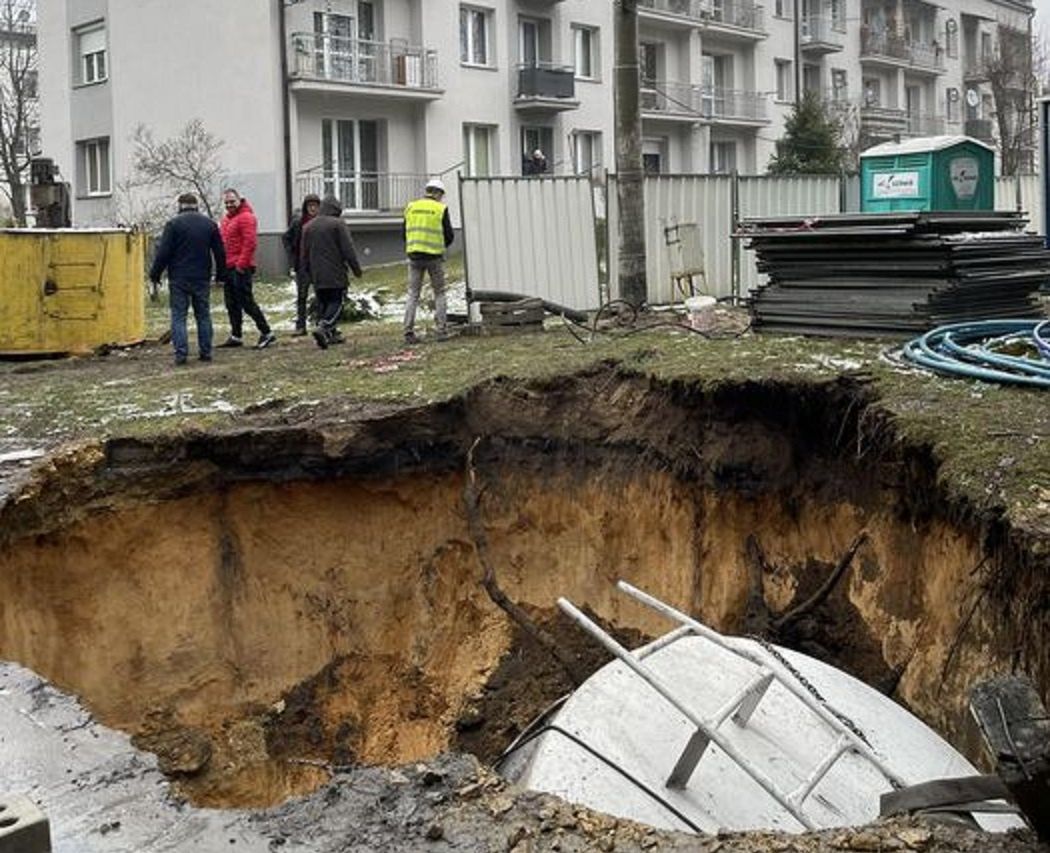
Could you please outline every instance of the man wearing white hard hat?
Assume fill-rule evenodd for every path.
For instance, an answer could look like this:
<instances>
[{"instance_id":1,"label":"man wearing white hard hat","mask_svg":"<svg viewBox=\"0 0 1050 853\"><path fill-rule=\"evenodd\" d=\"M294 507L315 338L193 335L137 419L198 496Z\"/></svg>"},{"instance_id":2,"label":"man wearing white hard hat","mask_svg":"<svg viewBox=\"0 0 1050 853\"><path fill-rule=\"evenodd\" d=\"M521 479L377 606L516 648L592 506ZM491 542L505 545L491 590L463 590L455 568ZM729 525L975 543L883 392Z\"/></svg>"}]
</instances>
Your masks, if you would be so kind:
<instances>
[{"instance_id":1,"label":"man wearing white hard hat","mask_svg":"<svg viewBox=\"0 0 1050 853\"><path fill-rule=\"evenodd\" d=\"M419 342L414 330L415 316L425 273L429 276L435 299L435 323L437 335L443 338L447 332L447 313L445 289L444 255L447 247L453 242L454 234L448 209L444 203L445 187L439 178L431 178L425 185L424 196L409 203L404 210L404 235L409 271L408 291L403 326L405 342L411 344Z\"/></svg>"}]
</instances>

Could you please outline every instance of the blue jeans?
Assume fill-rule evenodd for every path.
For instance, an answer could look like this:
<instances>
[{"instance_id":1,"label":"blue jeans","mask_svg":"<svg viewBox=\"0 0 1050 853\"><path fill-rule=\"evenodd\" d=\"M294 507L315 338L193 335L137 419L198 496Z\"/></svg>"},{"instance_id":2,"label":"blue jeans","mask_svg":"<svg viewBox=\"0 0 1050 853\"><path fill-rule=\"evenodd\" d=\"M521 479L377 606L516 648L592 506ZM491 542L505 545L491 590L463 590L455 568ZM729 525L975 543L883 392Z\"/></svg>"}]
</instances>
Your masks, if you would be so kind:
<instances>
[{"instance_id":1,"label":"blue jeans","mask_svg":"<svg viewBox=\"0 0 1050 853\"><path fill-rule=\"evenodd\" d=\"M213 329L210 313L210 284L207 280L193 282L175 281L169 283L169 300L171 315L172 342L174 347L176 359L185 360L188 354L187 314L192 303L197 330L199 356L210 357L212 352Z\"/></svg>"}]
</instances>

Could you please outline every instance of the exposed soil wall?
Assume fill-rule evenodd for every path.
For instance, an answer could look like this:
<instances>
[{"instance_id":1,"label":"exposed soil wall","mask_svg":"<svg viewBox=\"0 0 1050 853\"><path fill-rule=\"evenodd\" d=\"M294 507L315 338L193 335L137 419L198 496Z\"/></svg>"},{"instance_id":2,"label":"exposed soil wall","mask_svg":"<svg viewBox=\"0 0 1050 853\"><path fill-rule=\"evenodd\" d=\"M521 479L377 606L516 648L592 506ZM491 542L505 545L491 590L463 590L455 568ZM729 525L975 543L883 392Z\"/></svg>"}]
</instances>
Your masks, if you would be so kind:
<instances>
[{"instance_id":1,"label":"exposed soil wall","mask_svg":"<svg viewBox=\"0 0 1050 853\"><path fill-rule=\"evenodd\" d=\"M780 613L812 594L861 529L869 535L845 581L792 638L796 644L883 686L977 757L965 710L966 691L981 675L1020 666L1047 688L1046 566L1013 545L1007 531L938 495L935 464L921 448L898 447L888 426L874 431L862 389L843 386L698 388L659 386L610 371L530 389L497 383L453 404L352 422L268 425L236 434L186 436L153 443L118 442L45 471L36 490L3 507L4 543L0 556L0 657L20 662L83 697L101 721L138 734L147 746L192 757L173 771L193 777L200 802L257 806L314 786L325 776L312 762L402 763L467 743L486 724L508 735L491 682L507 683L507 655L521 653L521 639L484 593L461 505L464 451L478 435L477 471L487 485L482 507L500 582L508 593L568 637L576 630L553 614L557 596L565 596L635 637L663 633L669 625L613 589L620 577L726 631L742 631L749 590L747 540L753 536L765 557L764 597ZM175 733L181 750L156 745Z\"/></svg>"}]
</instances>

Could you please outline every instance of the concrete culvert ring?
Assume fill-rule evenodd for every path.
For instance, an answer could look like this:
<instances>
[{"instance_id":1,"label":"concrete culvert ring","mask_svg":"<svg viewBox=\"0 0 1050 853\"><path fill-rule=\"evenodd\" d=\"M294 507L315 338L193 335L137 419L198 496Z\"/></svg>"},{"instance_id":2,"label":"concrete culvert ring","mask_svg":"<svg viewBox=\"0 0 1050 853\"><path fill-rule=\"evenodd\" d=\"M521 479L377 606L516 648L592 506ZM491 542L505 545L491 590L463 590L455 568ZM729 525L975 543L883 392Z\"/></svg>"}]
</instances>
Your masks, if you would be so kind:
<instances>
[{"instance_id":1,"label":"concrete culvert ring","mask_svg":"<svg viewBox=\"0 0 1050 853\"><path fill-rule=\"evenodd\" d=\"M43 490L6 506L0 584L0 657L21 663L81 698L102 723L134 735L185 795L198 805L234 808L270 806L317 789L342 768L423 762L447 751L470 751L487 764L552 700L572 687L562 672L485 594L462 507L464 453L482 435L476 468L485 481L484 520L501 586L591 672L607 659L552 607L560 594L584 606L631 647L668 629L666 623L616 596L613 583L621 577L731 633L752 628L755 560L761 568L760 595L770 614L784 614L813 594L860 531L867 535L848 574L827 599L779 639L889 691L974 759L980 752L964 704L974 679L1021 663L1045 692L1047 672L1046 614L1035 605L1048 591L1037 567L1004 533L938 492L936 465L927 450L896 443L890 425L860 421L868 401L857 386L745 386L710 392L610 375L527 388L496 382L455 403L354 423L275 425L258 431L110 442L103 454L53 467ZM1015 627L1018 609L1027 606L1025 631Z\"/></svg>"}]
</instances>

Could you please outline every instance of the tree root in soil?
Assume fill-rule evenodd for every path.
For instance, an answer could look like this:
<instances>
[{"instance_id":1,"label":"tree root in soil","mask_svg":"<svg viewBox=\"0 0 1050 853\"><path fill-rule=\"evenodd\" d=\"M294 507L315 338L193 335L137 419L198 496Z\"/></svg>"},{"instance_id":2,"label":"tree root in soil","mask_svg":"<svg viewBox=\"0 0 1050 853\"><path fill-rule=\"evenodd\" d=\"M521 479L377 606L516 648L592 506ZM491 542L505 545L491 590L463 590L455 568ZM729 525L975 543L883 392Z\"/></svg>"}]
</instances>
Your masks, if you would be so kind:
<instances>
[{"instance_id":1,"label":"tree root in soil","mask_svg":"<svg viewBox=\"0 0 1050 853\"><path fill-rule=\"evenodd\" d=\"M479 486L478 477L474 464L474 453L482 438L476 438L467 453L465 483L462 498L469 530L482 572L481 584L492 601L541 646L547 650L562 667L574 686L580 686L584 680L575 660L562 648L552 636L529 617L522 607L508 597L499 585L490 556L487 535L481 516L480 504L484 488Z\"/></svg>"}]
</instances>

